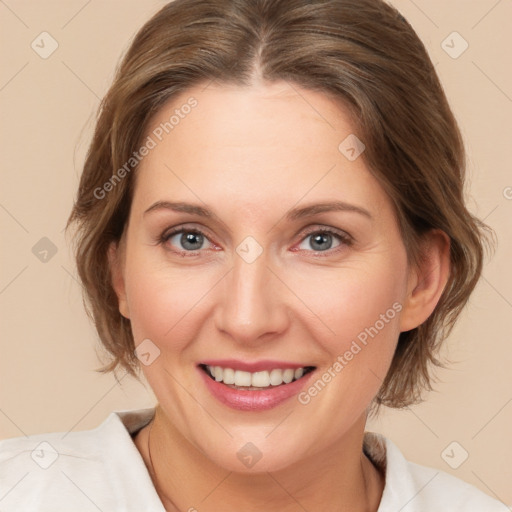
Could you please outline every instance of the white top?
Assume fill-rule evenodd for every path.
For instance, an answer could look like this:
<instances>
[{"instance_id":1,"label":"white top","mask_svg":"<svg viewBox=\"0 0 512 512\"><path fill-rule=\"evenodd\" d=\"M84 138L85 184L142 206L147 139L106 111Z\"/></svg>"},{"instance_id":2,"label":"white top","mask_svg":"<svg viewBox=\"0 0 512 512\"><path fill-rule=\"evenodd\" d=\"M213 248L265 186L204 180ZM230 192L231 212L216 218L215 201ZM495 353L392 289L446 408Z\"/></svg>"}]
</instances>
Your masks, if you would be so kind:
<instances>
[{"instance_id":1,"label":"white top","mask_svg":"<svg viewBox=\"0 0 512 512\"><path fill-rule=\"evenodd\" d=\"M52 433L18 437L0 441L0 512L118 512L165 512L143 460L131 436L148 423L156 412L154 408L113 412L96 429L66 433ZM510 512L506 505L489 497L474 487L442 471L407 462L397 447L389 440L378 434L366 432L365 437L365 450L375 463L385 470L386 483L378 512Z\"/></svg>"}]
</instances>

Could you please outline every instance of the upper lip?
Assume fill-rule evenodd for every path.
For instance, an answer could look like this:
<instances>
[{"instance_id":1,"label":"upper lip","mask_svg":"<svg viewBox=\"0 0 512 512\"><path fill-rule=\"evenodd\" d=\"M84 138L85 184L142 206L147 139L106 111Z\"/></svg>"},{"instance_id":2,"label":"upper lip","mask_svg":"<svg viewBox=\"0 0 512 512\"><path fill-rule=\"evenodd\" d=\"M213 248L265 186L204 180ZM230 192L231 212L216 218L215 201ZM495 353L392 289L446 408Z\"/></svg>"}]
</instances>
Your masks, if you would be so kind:
<instances>
[{"instance_id":1,"label":"upper lip","mask_svg":"<svg viewBox=\"0 0 512 512\"><path fill-rule=\"evenodd\" d=\"M232 359L211 359L200 362L200 365L207 365L212 367L217 366L224 368L229 368L236 370L246 371L252 373L260 371L269 371L273 369L293 369L310 367L313 365L308 365L286 361L271 360L249 361L244 361Z\"/></svg>"}]
</instances>

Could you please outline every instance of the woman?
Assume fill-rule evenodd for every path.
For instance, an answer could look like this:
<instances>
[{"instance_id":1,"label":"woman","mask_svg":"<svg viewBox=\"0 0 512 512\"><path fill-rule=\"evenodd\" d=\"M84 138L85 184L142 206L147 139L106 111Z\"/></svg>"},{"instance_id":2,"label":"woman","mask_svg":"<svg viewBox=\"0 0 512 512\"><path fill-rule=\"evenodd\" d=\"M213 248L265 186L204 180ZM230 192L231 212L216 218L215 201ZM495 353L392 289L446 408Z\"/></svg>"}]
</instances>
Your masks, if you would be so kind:
<instances>
[{"instance_id":1,"label":"woman","mask_svg":"<svg viewBox=\"0 0 512 512\"><path fill-rule=\"evenodd\" d=\"M100 339L113 358L103 371L125 370L137 377L141 369L159 401L155 409L115 412L95 430L6 440L1 445L1 510L297 511L500 511L506 506L445 473L407 462L393 442L364 430L367 416L383 405L400 408L420 400L422 390L429 389L431 366L440 364L435 356L481 274L485 226L468 212L463 202L464 150L459 130L422 42L399 13L381 0L177 0L163 7L137 34L102 105L69 225L77 225L77 266Z\"/></svg>"}]
</instances>

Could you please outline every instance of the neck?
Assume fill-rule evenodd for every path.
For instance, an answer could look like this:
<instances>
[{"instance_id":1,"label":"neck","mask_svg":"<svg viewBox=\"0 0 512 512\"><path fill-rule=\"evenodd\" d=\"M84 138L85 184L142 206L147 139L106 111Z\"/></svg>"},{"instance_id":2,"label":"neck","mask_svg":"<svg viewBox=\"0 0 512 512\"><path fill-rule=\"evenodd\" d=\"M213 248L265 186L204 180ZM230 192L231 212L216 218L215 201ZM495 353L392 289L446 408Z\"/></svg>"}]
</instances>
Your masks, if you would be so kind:
<instances>
[{"instance_id":1,"label":"neck","mask_svg":"<svg viewBox=\"0 0 512 512\"><path fill-rule=\"evenodd\" d=\"M243 510L250 512L263 511L295 512L300 510L365 512L377 512L384 485L384 478L364 454L362 448L365 418L361 418L357 426L334 446L279 471L247 474L229 471L215 464L178 432L169 421L161 409L157 407L154 420L137 434L135 442L147 466L158 494L167 512L193 511L208 512L218 511L220 502L224 512Z\"/></svg>"}]
</instances>

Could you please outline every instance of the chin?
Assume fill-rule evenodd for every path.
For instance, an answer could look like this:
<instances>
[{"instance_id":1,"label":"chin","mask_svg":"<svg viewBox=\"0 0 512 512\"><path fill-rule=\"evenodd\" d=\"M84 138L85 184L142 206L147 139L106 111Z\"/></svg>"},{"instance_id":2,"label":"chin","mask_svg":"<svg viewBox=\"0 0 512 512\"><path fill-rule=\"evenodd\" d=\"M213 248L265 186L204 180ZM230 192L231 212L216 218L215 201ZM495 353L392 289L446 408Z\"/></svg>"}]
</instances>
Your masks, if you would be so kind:
<instances>
[{"instance_id":1,"label":"chin","mask_svg":"<svg viewBox=\"0 0 512 512\"><path fill-rule=\"evenodd\" d=\"M240 447L230 444L223 449L223 453L213 453L205 452L212 462L215 465L223 468L228 471L244 475L252 475L265 474L269 472L276 472L284 469L298 462L296 450L291 453L285 452L277 452L264 447L260 448L249 441L242 444Z\"/></svg>"}]
</instances>

